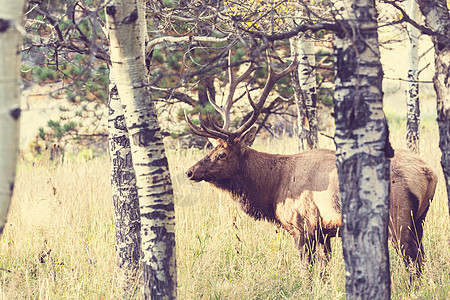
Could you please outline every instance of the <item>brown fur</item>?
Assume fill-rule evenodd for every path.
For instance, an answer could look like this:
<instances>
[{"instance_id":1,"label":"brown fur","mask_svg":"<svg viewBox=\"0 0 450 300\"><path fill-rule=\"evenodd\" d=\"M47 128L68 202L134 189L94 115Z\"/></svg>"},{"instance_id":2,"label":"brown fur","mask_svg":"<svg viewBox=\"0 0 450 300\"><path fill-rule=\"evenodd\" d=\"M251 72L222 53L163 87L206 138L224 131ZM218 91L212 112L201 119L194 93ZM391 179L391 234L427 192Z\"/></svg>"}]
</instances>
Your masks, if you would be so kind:
<instances>
[{"instance_id":1,"label":"brown fur","mask_svg":"<svg viewBox=\"0 0 450 300\"><path fill-rule=\"evenodd\" d=\"M191 180L198 181L205 180L218 188L228 192L247 214L256 219L265 219L280 225L290 233L301 253L309 260L317 252L328 258L330 253L330 238L338 235L341 219L339 185L335 160L335 152L331 150L317 149L294 155L279 155L259 152L248 147L254 140L254 130L250 130L241 138L229 143L219 139L217 147L187 171L187 175ZM397 250L404 254L405 264L414 263L416 270L420 270L424 254L421 242L423 230L422 225L434 193L437 180L435 173L418 157L404 150L397 150L391 160L390 233Z\"/></svg>"}]
</instances>

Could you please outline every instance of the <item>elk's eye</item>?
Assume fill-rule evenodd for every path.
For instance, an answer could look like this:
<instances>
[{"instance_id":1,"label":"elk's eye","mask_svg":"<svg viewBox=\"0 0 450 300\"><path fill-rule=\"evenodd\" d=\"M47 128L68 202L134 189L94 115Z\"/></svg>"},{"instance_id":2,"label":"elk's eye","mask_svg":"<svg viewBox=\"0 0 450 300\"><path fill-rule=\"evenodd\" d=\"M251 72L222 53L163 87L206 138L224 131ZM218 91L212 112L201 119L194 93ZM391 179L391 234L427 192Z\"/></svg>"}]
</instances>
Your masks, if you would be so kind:
<instances>
[{"instance_id":1,"label":"elk's eye","mask_svg":"<svg viewBox=\"0 0 450 300\"><path fill-rule=\"evenodd\" d=\"M226 157L226 153L224 152L223 152L218 155L219 159L224 159Z\"/></svg>"}]
</instances>

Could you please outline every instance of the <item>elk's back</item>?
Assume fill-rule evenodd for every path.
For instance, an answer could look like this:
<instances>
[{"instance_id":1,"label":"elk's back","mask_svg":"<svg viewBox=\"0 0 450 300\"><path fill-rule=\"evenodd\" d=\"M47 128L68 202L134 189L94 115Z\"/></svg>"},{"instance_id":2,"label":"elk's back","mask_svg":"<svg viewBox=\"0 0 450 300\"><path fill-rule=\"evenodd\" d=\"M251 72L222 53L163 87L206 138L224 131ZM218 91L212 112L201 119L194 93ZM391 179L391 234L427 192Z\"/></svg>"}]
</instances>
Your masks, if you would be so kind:
<instances>
[{"instance_id":1,"label":"elk's back","mask_svg":"<svg viewBox=\"0 0 450 300\"><path fill-rule=\"evenodd\" d=\"M411 217L411 211L415 220L421 217L427 210L434 195L437 181L437 176L434 172L420 157L405 150L396 150L393 158L391 161L391 172L390 176L391 180L391 202L390 206L391 210L391 215L395 214L395 210L407 210L406 207L410 208L409 212Z\"/></svg>"},{"instance_id":2,"label":"elk's back","mask_svg":"<svg viewBox=\"0 0 450 300\"><path fill-rule=\"evenodd\" d=\"M337 173L335 152L331 150L315 149L296 155L292 162L292 166L288 166L283 180L279 183L282 188L279 200L274 202L276 216L285 227L295 226L302 226L309 231L314 231L319 225L323 228L332 230L341 226L341 216L339 182ZM404 150L396 150L395 155L391 160L390 178L391 182L390 199L390 214L395 226L403 224L406 226L406 219L411 220L411 214L415 221L420 218L426 212L433 197L437 181L437 177L433 171L420 157Z\"/></svg>"}]
</instances>

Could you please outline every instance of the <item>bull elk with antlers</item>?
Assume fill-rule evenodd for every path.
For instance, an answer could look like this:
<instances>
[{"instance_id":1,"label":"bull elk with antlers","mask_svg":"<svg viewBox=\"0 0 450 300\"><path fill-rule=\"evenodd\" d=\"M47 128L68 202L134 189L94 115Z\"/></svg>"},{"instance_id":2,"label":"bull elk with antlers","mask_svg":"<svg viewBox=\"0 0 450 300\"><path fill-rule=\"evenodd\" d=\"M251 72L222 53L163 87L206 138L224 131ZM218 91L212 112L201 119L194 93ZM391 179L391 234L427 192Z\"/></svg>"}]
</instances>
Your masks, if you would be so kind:
<instances>
[{"instance_id":1,"label":"bull elk with antlers","mask_svg":"<svg viewBox=\"0 0 450 300\"><path fill-rule=\"evenodd\" d=\"M278 80L297 67L293 64L277 74L269 61L267 82L256 104L251 98L247 90L249 101L254 110L252 116L235 131L229 131L230 121L230 110L233 103L233 94L239 84L257 68L252 63L240 77L234 76L231 67L228 68L229 82L229 93L224 105L220 107L210 99L211 103L222 116L225 123L220 127L210 119L209 127L200 119L200 126L195 125L186 114L186 118L192 133L217 140L217 146L201 160L187 170L186 175L192 181L205 181L222 190L229 192L245 213L258 220L264 219L282 226L292 235L301 254L310 262L317 250L327 261L331 253L330 238L338 236L341 223L340 196L335 154L333 150L317 149L293 155L281 155L259 152L249 147L255 139L256 128L252 126L257 119L272 88ZM391 160L390 169L391 186L390 195L390 215L389 232L397 251L401 253L408 267L412 262L416 273L420 274L424 253L422 245L423 223L435 191L437 177L430 167L419 157L403 150L397 150Z\"/></svg>"}]
</instances>

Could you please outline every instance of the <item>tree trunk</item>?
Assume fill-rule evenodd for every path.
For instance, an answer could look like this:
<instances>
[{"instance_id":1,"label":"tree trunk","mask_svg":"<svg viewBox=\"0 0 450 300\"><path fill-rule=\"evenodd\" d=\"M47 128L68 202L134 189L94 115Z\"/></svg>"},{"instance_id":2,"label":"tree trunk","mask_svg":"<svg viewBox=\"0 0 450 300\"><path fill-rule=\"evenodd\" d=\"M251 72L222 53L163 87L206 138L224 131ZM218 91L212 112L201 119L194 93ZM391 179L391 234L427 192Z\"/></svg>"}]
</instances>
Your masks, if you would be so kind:
<instances>
[{"instance_id":1,"label":"tree trunk","mask_svg":"<svg viewBox=\"0 0 450 300\"><path fill-rule=\"evenodd\" d=\"M311 148L307 140L308 132L309 131L308 126L306 108L305 102L303 101L303 97L299 77L299 70L300 66L296 66L298 67L291 72L291 80L294 92L295 103L297 110L297 133L299 145L299 153ZM296 36L290 39L290 43L291 55L299 62L298 49L299 38Z\"/></svg>"},{"instance_id":2,"label":"tree trunk","mask_svg":"<svg viewBox=\"0 0 450 300\"><path fill-rule=\"evenodd\" d=\"M129 138L122 107L116 86L113 82L114 70L110 67L110 76L111 80L108 110L109 110L108 124L109 134L109 144L111 164L111 178L112 192L115 216L116 246L116 250L118 257L119 276L118 280L125 294L125 298L131 298L137 286L141 251L139 201L136 186L136 178L133 166Z\"/></svg>"},{"instance_id":3,"label":"tree trunk","mask_svg":"<svg viewBox=\"0 0 450 300\"><path fill-rule=\"evenodd\" d=\"M408 79L408 84L406 92L407 116L407 130L406 137L408 149L414 153L419 153L420 149L419 136L420 114L419 99L419 85L418 81L419 73L418 67L419 63L418 48L418 42L420 34L419 30L415 27L408 23L407 26L407 30L409 38L408 69L407 77ZM416 0L408 0L407 9L408 14L413 20L417 20L418 8Z\"/></svg>"},{"instance_id":4,"label":"tree trunk","mask_svg":"<svg viewBox=\"0 0 450 300\"><path fill-rule=\"evenodd\" d=\"M335 138L338 174L340 183L342 219L342 234L343 250L346 272L346 299L390 299L390 281L388 247L389 193L389 162L386 158L394 155L388 140L388 129L386 119L382 109L382 80L383 74L381 65L377 31L377 11L373 0L360 1L347 0L337 2L335 6L341 13L339 23L342 29L335 33L335 46L336 72L334 102L336 117L336 131Z\"/></svg>"},{"instance_id":5,"label":"tree trunk","mask_svg":"<svg viewBox=\"0 0 450 300\"><path fill-rule=\"evenodd\" d=\"M106 4L106 15L110 45L112 67L123 109L130 140L134 169L136 174L137 186L140 207L142 260L142 282L143 298L148 299L176 299L175 224L173 193L169 170L156 113L155 106L150 96L144 58L144 45L146 30L144 11L144 4L143 0L123 1L116 1L108 0Z\"/></svg>"},{"instance_id":6,"label":"tree trunk","mask_svg":"<svg viewBox=\"0 0 450 300\"><path fill-rule=\"evenodd\" d=\"M435 74L433 80L437 98L437 117L440 139L439 144L442 154L441 163L446 182L447 194L449 204L449 214L450 212L450 82L449 78L450 74L450 18L446 1L444 0L418 0L419 6L427 24L430 28L438 34L432 37L435 51Z\"/></svg>"},{"instance_id":7,"label":"tree trunk","mask_svg":"<svg viewBox=\"0 0 450 300\"><path fill-rule=\"evenodd\" d=\"M6 220L14 185L17 158L19 151L19 132L20 100L21 92L19 87L20 75L20 66L22 37L17 26L22 23L24 4L23 0L14 1L6 0L1 0L0 3L1 10L0 15L0 51L1 55L0 66L0 171L0 236L2 234Z\"/></svg>"},{"instance_id":8,"label":"tree trunk","mask_svg":"<svg viewBox=\"0 0 450 300\"><path fill-rule=\"evenodd\" d=\"M299 62L298 69L291 73L291 79L294 89L294 93L297 109L297 117L299 144L299 151L317 148L318 146L317 124L316 101L317 96L316 91L315 52L315 44L313 39L304 35L296 36L290 39L291 55L295 57ZM296 12L296 17L300 19L301 12Z\"/></svg>"}]
</instances>

